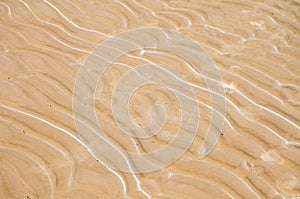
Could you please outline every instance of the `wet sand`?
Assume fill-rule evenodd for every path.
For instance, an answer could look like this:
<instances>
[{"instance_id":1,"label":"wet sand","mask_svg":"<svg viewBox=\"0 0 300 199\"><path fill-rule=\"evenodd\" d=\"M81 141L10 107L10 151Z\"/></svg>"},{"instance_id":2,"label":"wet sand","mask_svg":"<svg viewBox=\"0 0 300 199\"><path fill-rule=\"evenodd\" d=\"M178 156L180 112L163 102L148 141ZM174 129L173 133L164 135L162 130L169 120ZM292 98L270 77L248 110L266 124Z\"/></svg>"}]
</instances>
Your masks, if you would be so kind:
<instances>
[{"instance_id":1,"label":"wet sand","mask_svg":"<svg viewBox=\"0 0 300 199\"><path fill-rule=\"evenodd\" d=\"M221 1L217 0L205 1L188 0L184 1L158 1L124 0L120 1L98 0L68 0L64 1L52 0L0 0L0 66L0 198L17 199L55 198L60 199L121 198L276 198L300 198L300 12L300 0L280 1L269 0ZM72 104L75 84L80 68L97 45L115 35L141 27L156 27L176 31L197 42L211 58L219 71L226 92L226 118L218 142L205 158L199 158L199 152L210 124L212 115L212 104L206 83L200 75L195 75L185 59L170 52L158 49L135 50L124 55L113 61L105 71L97 86L94 98L96 115L100 128L108 139L118 148L133 152L147 153L167 145L175 136L181 125L181 107L178 98L170 90L151 85L146 85L135 90L128 104L128 111L135 122L141 126L147 126L151 121L149 110L155 104L162 105L168 117L158 135L145 139L133 138L122 132L118 123L113 116L111 104L114 89L120 78L133 68L144 64L155 63L174 71L199 88L193 87L197 97L200 113L196 137L187 151L174 163L155 172L135 174L118 171L105 166L97 159L85 144L75 124Z\"/></svg>"}]
</instances>

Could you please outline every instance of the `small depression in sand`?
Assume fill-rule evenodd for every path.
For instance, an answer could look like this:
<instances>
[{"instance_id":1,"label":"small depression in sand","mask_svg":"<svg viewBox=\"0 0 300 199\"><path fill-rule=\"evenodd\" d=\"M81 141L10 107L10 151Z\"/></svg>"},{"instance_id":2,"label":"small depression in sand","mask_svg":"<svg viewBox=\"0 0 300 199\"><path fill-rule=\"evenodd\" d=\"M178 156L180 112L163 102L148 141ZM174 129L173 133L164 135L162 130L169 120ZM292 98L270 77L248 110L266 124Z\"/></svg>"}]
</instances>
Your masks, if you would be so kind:
<instances>
[{"instance_id":1,"label":"small depression in sand","mask_svg":"<svg viewBox=\"0 0 300 199\"><path fill-rule=\"evenodd\" d=\"M300 4L298 0L212 1L188 0L151 1L141 0L65 0L0 0L0 181L0 199L37 199L148 198L246 198L300 198ZM127 154L149 154L169 146L173 147L161 156L151 156L147 165L139 159L134 159ZM119 165L132 165L134 172L124 169L116 169ZM203 52L199 59L190 59L195 52ZM120 162L113 161L121 151L128 152L121 158L117 158ZM152 163L159 166L153 170L149 169ZM117 40L120 35L127 35L125 39ZM113 148L106 147L105 142L110 142ZM104 62L108 66L99 72ZM135 35L130 33L137 30L142 31ZM92 134L87 133L89 129L95 129ZM185 133L178 140L181 131ZM179 153L176 157L170 152ZM83 68L88 62L89 68ZM175 48L179 44L183 48ZM197 63L201 69L197 71ZM202 51L197 50L198 44Z\"/></svg>"}]
</instances>

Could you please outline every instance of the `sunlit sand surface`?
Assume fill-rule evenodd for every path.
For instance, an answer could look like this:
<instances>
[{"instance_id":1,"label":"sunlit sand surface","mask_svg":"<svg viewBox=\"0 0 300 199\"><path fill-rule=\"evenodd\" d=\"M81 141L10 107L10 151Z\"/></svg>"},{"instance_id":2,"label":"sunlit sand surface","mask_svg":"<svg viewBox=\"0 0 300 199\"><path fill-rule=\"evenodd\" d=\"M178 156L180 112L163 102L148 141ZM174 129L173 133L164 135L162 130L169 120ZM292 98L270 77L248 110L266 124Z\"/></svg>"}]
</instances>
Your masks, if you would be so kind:
<instances>
[{"instance_id":1,"label":"sunlit sand surface","mask_svg":"<svg viewBox=\"0 0 300 199\"><path fill-rule=\"evenodd\" d=\"M0 144L0 199L39 199L146 198L160 199L203 198L283 198L294 199L300 197L300 0L277 1L271 0L220 1L180 0L161 1L131 0L0 0ZM133 93L126 93L122 78L134 71L138 71L141 65L158 65L183 78L193 91L195 97L193 102L199 110L199 114L194 114L194 109L188 110L197 122L196 135L191 145L176 162L149 173L133 173L116 170L103 163L96 154L93 138L83 135L76 127L73 102L80 69L96 46L116 35L145 27L152 27L171 30L198 43L218 70L225 93L226 112L222 116L225 125L213 127L219 130L216 142L203 158L202 148L215 110L204 73L196 73L186 59L167 50L152 48L134 50L115 59L104 71L95 88L94 97L81 96L85 103L94 105L98 128L115 147L130 152L145 154L167 146L175 137L182 126L189 132L191 125L182 125L182 115L186 109L174 91L176 87L186 94L189 90L176 84L173 90L168 87L161 87L156 84L146 84L134 89ZM133 122L141 128L151 124L163 124L155 136L138 138L125 133L128 125L117 120L123 109L114 112L114 103L125 103L125 95L129 100L124 109L128 111ZM166 121L158 109L151 109L155 104L163 108ZM158 69L148 76L155 77L163 70ZM121 44L117 42L113 49L122 48Z\"/></svg>"}]
</instances>

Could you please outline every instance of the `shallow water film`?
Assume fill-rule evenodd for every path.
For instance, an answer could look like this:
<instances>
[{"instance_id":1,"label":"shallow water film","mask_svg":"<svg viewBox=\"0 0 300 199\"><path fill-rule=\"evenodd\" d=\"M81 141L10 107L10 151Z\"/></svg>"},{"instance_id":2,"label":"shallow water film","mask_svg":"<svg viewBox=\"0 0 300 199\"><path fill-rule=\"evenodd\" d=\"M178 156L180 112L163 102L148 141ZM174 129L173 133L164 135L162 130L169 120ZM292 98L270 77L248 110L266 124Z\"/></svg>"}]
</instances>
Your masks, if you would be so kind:
<instances>
[{"instance_id":1,"label":"shallow water film","mask_svg":"<svg viewBox=\"0 0 300 199\"><path fill-rule=\"evenodd\" d=\"M300 0L152 0L0 0L0 199L109 199L130 198L134 199L231 198L300 199Z\"/></svg>"}]
</instances>

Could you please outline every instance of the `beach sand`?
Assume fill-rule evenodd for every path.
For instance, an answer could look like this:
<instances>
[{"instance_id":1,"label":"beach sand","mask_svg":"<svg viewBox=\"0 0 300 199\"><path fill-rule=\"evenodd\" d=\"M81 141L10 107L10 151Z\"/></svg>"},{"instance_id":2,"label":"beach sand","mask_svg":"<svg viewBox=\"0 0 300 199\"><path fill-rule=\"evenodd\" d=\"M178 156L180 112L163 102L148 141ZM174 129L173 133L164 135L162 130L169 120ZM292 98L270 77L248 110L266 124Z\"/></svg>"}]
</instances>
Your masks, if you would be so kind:
<instances>
[{"instance_id":1,"label":"beach sand","mask_svg":"<svg viewBox=\"0 0 300 199\"><path fill-rule=\"evenodd\" d=\"M0 199L45 199L140 198L166 199L197 198L300 198L300 0L245 0L241 1L225 0L174 0L164 1L128 0L0 0L0 7L0 152ZM99 80L94 97L95 114L102 133L118 148L131 152L148 153L169 145L181 125L182 106L175 93L166 87L162 88L154 84L144 85L134 90L128 104L128 110L132 120L142 127L152 122L149 111L154 104L160 104L168 117L157 135L149 138L133 138L122 131L113 114L112 94L116 85L127 72L140 65L154 63L180 74L189 82L198 87L193 87L199 107L198 127L192 144L178 160L160 170L148 173L131 173L115 170L102 163L89 148L76 127L73 110L74 90L80 69L89 55L98 44L116 35L142 27L155 27L176 31L200 45L218 69L226 94L226 110L224 124L220 131L220 139L204 159L199 157L200 150L212 118L212 103L205 80L190 69L190 65L184 58L162 49L147 49L128 52L112 62ZM116 43L115 48L121 47Z\"/></svg>"}]
</instances>

